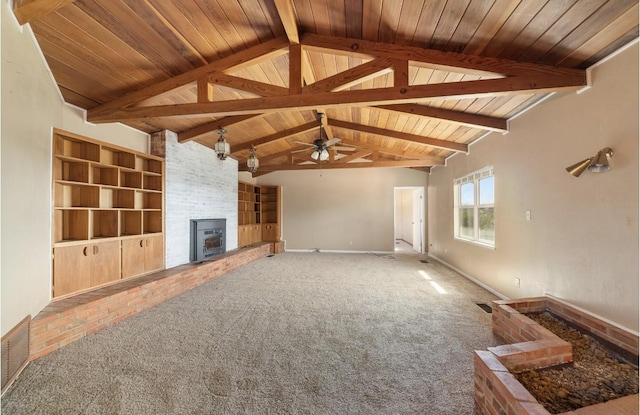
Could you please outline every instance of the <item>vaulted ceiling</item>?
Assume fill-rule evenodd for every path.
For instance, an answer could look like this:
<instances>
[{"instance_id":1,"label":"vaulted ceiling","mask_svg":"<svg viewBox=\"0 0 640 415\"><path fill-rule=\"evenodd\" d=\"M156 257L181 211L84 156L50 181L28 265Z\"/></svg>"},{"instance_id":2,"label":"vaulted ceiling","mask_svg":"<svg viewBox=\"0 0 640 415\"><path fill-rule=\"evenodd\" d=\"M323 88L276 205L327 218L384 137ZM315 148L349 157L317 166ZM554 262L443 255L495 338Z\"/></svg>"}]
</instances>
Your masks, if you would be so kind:
<instances>
[{"instance_id":1,"label":"vaulted ceiling","mask_svg":"<svg viewBox=\"0 0 640 415\"><path fill-rule=\"evenodd\" d=\"M638 36L638 1L627 0L17 0L13 11L21 24L30 24L65 100L88 111L88 120L96 123L117 121L150 133L165 129L176 132L181 142L195 141L211 148L218 139L218 128L225 128L232 154L243 171L252 145L262 164L256 175L273 171L322 168L405 167L424 169L443 164L448 155L468 151L468 145L488 131L508 131L508 119L553 91L579 89L587 84L586 68ZM312 161L310 144L320 136L318 112L327 115L322 121L327 138L340 138L340 150L332 150L328 161Z\"/></svg>"}]
</instances>

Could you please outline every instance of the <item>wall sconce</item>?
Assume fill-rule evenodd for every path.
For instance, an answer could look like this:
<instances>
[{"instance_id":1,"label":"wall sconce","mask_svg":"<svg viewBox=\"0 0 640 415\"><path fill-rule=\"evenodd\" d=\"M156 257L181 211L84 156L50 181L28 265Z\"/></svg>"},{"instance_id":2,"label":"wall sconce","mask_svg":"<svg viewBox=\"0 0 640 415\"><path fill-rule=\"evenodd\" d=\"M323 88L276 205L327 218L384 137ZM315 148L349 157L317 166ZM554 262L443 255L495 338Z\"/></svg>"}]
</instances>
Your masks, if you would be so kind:
<instances>
[{"instance_id":1,"label":"wall sconce","mask_svg":"<svg viewBox=\"0 0 640 415\"><path fill-rule=\"evenodd\" d=\"M567 172L576 177L579 177L585 170L589 170L590 172L597 173L605 172L610 170L609 160L613 155L613 150L607 146L601 150L594 156L572 165L566 168Z\"/></svg>"},{"instance_id":2,"label":"wall sconce","mask_svg":"<svg viewBox=\"0 0 640 415\"><path fill-rule=\"evenodd\" d=\"M259 161L256 155L256 151L255 147L251 147L249 159L248 157L247 162L248 171L252 173L255 173L258 169L259 165Z\"/></svg>"},{"instance_id":3,"label":"wall sconce","mask_svg":"<svg viewBox=\"0 0 640 415\"><path fill-rule=\"evenodd\" d=\"M224 137L226 130L221 128L216 131L220 136L218 140L214 145L214 149L217 154L218 159L225 160L230 153L230 146Z\"/></svg>"}]
</instances>

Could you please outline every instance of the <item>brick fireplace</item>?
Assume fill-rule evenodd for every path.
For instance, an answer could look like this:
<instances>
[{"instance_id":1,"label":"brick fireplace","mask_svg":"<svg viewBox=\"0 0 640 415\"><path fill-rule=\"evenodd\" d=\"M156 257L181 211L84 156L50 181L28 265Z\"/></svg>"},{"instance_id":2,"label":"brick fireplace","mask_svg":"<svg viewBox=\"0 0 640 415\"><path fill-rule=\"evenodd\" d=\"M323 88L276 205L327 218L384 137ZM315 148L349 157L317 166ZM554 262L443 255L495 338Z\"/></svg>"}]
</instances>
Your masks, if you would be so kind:
<instances>
[{"instance_id":1,"label":"brick fireplace","mask_svg":"<svg viewBox=\"0 0 640 415\"><path fill-rule=\"evenodd\" d=\"M523 387L509 371L511 370L538 369L573 361L571 344L561 339L522 314L547 311L631 354L638 356L638 335L631 333L593 316L576 307L548 297L527 298L527 299L496 301L492 303L492 321L494 333L508 344L489 348L485 351L476 351L474 357L474 382L475 400L486 415L549 415L548 411ZM599 414L638 415L638 395L633 395L569 412L562 415L594 415Z\"/></svg>"}]
</instances>

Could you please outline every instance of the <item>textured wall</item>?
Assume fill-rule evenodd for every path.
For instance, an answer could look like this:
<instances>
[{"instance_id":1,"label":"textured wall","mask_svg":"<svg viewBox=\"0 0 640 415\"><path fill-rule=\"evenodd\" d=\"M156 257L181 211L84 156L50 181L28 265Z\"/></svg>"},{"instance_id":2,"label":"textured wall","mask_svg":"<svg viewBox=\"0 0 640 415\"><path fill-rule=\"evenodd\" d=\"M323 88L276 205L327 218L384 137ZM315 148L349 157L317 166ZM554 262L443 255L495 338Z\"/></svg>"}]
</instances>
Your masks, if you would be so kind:
<instances>
[{"instance_id":1,"label":"textured wall","mask_svg":"<svg viewBox=\"0 0 640 415\"><path fill-rule=\"evenodd\" d=\"M165 190L166 268L189 262L189 229L191 219L226 218L226 238L227 250L237 248L237 200L238 162L228 157L225 161L218 160L214 151L195 142L177 143L177 134L166 131Z\"/></svg>"},{"instance_id":2,"label":"textured wall","mask_svg":"<svg viewBox=\"0 0 640 415\"><path fill-rule=\"evenodd\" d=\"M584 92L557 94L510 122L510 132L506 135L493 134L473 145L469 155L458 155L448 160L447 167L434 169L429 180L429 252L510 298L536 296L549 293L633 330L638 330L638 212L638 43L592 69L592 87ZM495 203L496 249L492 250L453 239L452 180L487 165L493 165L495 170ZM610 172L599 174L585 172L579 179L569 175L564 169L608 146L614 150ZM531 221L525 219L525 210L531 210ZM520 287L515 286L515 277L520 278Z\"/></svg>"}]
</instances>

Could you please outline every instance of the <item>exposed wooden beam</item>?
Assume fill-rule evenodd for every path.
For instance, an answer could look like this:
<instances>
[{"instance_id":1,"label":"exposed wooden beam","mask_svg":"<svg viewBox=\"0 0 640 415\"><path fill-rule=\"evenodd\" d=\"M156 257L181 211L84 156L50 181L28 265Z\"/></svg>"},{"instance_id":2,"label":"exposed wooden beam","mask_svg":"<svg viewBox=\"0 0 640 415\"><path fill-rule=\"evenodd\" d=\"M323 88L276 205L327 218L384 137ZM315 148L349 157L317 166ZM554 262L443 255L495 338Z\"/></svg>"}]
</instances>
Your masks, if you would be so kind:
<instances>
[{"instance_id":1,"label":"exposed wooden beam","mask_svg":"<svg viewBox=\"0 0 640 415\"><path fill-rule=\"evenodd\" d=\"M457 72L473 73L478 75L499 74L506 76L529 76L533 77L550 76L572 79L584 72L583 70L542 65L496 58L484 57L417 47L369 41L359 39L341 38L310 33L306 33L301 37L301 42L306 49L345 54L350 56L357 55L365 57L387 57L393 59L415 61L436 69L442 69Z\"/></svg>"},{"instance_id":2,"label":"exposed wooden beam","mask_svg":"<svg viewBox=\"0 0 640 415\"><path fill-rule=\"evenodd\" d=\"M295 11L291 0L274 0L275 5L279 16L284 28L290 43L295 44L299 44L300 42Z\"/></svg>"},{"instance_id":3,"label":"exposed wooden beam","mask_svg":"<svg viewBox=\"0 0 640 415\"><path fill-rule=\"evenodd\" d=\"M354 153L350 155L343 157L336 161L338 163L348 163L354 160L355 160L366 157L372 154L374 152L371 150L363 150Z\"/></svg>"},{"instance_id":4,"label":"exposed wooden beam","mask_svg":"<svg viewBox=\"0 0 640 415\"><path fill-rule=\"evenodd\" d=\"M43 17L46 15L76 1L74 0L15 0L13 12L20 25L23 25Z\"/></svg>"},{"instance_id":5,"label":"exposed wooden beam","mask_svg":"<svg viewBox=\"0 0 640 415\"><path fill-rule=\"evenodd\" d=\"M201 78L197 80L197 102L213 102L213 88L206 78Z\"/></svg>"},{"instance_id":6,"label":"exposed wooden beam","mask_svg":"<svg viewBox=\"0 0 640 415\"><path fill-rule=\"evenodd\" d=\"M155 96L207 76L211 73L218 71L229 70L236 70L244 67L253 65L263 60L268 60L280 54L286 53L288 45L287 39L283 38L276 38L249 48L229 56L186 72L166 80L157 82L150 86L130 93L121 97L88 110L88 118L118 110L138 102Z\"/></svg>"},{"instance_id":7,"label":"exposed wooden beam","mask_svg":"<svg viewBox=\"0 0 640 415\"><path fill-rule=\"evenodd\" d=\"M407 60L396 60L393 65L394 79L394 87L409 86L409 66Z\"/></svg>"},{"instance_id":8,"label":"exposed wooden beam","mask_svg":"<svg viewBox=\"0 0 640 415\"><path fill-rule=\"evenodd\" d=\"M393 62L386 58L379 58L366 63L362 64L308 85L303 88L303 93L312 93L332 91L338 91L350 88L351 86L363 83L374 78L391 72Z\"/></svg>"},{"instance_id":9,"label":"exposed wooden beam","mask_svg":"<svg viewBox=\"0 0 640 415\"><path fill-rule=\"evenodd\" d=\"M468 145L461 143L453 142L401 132L390 130L364 125L334 119L330 119L329 124L337 128L342 128L377 135L384 136L396 139L419 143L447 150L461 152L468 152Z\"/></svg>"},{"instance_id":10,"label":"exposed wooden beam","mask_svg":"<svg viewBox=\"0 0 640 415\"><path fill-rule=\"evenodd\" d=\"M398 104L396 105L384 105L372 107L380 109L399 112L407 114L439 119L474 128L499 132L504 132L508 131L507 120L499 118L476 114L472 114L463 112L415 104Z\"/></svg>"},{"instance_id":11,"label":"exposed wooden beam","mask_svg":"<svg viewBox=\"0 0 640 415\"><path fill-rule=\"evenodd\" d=\"M213 131L222 128L245 121L246 120L261 116L263 114L250 114L248 115L241 115L224 117L218 120L199 125L188 130L178 133L178 142L182 143L190 141L199 136Z\"/></svg>"},{"instance_id":12,"label":"exposed wooden beam","mask_svg":"<svg viewBox=\"0 0 640 415\"><path fill-rule=\"evenodd\" d=\"M361 168L382 167L387 168L394 167L398 168L419 167L426 167L435 165L426 160L410 160L396 161L386 160L384 161L363 162L341 163L337 162L333 163L326 162L315 164L293 164L295 165L286 164L270 166L260 166L258 173L259 175L277 171L290 170L303 170L326 169L351 168ZM246 171L246 166L240 171ZM443 163L439 165L444 165L444 161Z\"/></svg>"},{"instance_id":13,"label":"exposed wooden beam","mask_svg":"<svg viewBox=\"0 0 640 415\"><path fill-rule=\"evenodd\" d=\"M258 155L261 164L262 166L264 162L265 163L278 158L281 157L292 154L295 151L310 149L310 147L302 145L298 145L298 146L282 151L270 154L266 156L261 157Z\"/></svg>"},{"instance_id":14,"label":"exposed wooden beam","mask_svg":"<svg viewBox=\"0 0 640 415\"><path fill-rule=\"evenodd\" d=\"M407 151L399 150L366 142L355 141L355 140L342 139L340 144L348 145L360 148L364 148L379 152L380 153L387 154L399 157L411 159L429 159L435 163L444 161L440 158L436 158L431 156L426 156L422 153Z\"/></svg>"},{"instance_id":15,"label":"exposed wooden beam","mask_svg":"<svg viewBox=\"0 0 640 415\"><path fill-rule=\"evenodd\" d=\"M303 82L303 72L302 67L303 63L302 54L302 49L300 44L291 44L289 48L289 93L293 95L300 94L302 90Z\"/></svg>"},{"instance_id":16,"label":"exposed wooden beam","mask_svg":"<svg viewBox=\"0 0 640 415\"><path fill-rule=\"evenodd\" d=\"M220 72L215 72L209 76L209 82L231 88L252 93L261 96L272 96L285 95L289 92L287 88L248 79L225 74Z\"/></svg>"},{"instance_id":17,"label":"exposed wooden beam","mask_svg":"<svg viewBox=\"0 0 640 415\"><path fill-rule=\"evenodd\" d=\"M284 139L318 128L318 123L314 121L292 128L282 131L277 132L273 134L255 139L249 142L244 143L232 146L232 154L249 149L253 146L256 147L274 141Z\"/></svg>"},{"instance_id":18,"label":"exposed wooden beam","mask_svg":"<svg viewBox=\"0 0 640 415\"><path fill-rule=\"evenodd\" d=\"M511 95L526 92L544 93L562 90L577 89L586 85L585 71L575 78L561 77L520 77L493 79L400 87L383 88L268 97L213 102L209 103L194 103L139 107L120 108L98 113L89 109L88 122L109 122L129 120L139 120L158 117L215 115L236 115L293 110L310 110L318 107L365 106L424 102L447 99L479 98L500 95Z\"/></svg>"}]
</instances>

